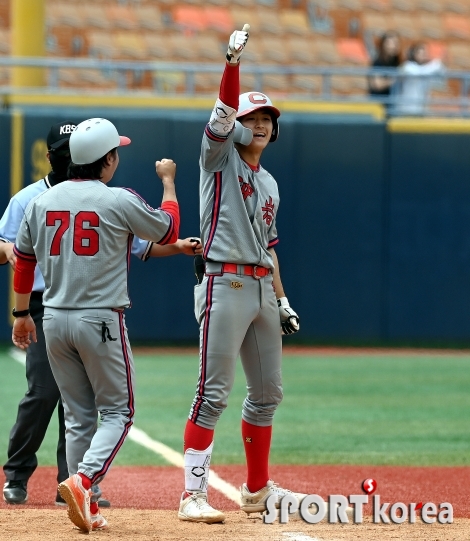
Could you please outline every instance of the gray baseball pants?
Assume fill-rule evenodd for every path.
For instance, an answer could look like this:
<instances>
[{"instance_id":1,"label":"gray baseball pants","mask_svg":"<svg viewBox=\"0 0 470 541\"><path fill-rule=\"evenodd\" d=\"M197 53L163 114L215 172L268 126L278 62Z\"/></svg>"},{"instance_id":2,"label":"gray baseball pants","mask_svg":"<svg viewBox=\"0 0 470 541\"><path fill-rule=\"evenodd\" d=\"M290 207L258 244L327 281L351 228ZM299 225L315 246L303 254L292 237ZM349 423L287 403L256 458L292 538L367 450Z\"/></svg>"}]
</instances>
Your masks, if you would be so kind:
<instances>
[{"instance_id":1,"label":"gray baseball pants","mask_svg":"<svg viewBox=\"0 0 470 541\"><path fill-rule=\"evenodd\" d=\"M66 450L69 476L79 472L89 477L94 485L102 480L123 443L133 422L134 410L134 364L123 313L109 309L84 309L70 310L45 307L43 325L47 349L52 371L63 398L66 430ZM101 421L96 430L98 413Z\"/></svg>"},{"instance_id":2,"label":"gray baseball pants","mask_svg":"<svg viewBox=\"0 0 470 541\"><path fill-rule=\"evenodd\" d=\"M201 283L195 287L195 315L200 325L200 357L199 376L196 393L188 418L204 428L213 429L222 412L226 408L228 396L233 386L237 358L240 353L247 384L247 396L243 402L242 416L245 421L256 426L270 426L276 409L282 399L281 360L282 354L282 343L279 313L271 275L258 279L240 274L206 275ZM210 273L211 266L218 265L209 263L206 267L206 273Z\"/></svg>"}]
</instances>

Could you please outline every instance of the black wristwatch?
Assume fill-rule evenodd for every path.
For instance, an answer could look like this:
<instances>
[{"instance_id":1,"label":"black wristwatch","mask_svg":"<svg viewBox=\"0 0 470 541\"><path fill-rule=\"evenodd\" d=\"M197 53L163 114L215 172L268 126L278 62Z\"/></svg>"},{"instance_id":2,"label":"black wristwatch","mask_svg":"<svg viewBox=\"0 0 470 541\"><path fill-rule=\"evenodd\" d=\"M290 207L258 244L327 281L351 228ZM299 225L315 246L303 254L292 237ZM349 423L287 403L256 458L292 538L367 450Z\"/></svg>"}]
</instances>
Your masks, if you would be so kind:
<instances>
[{"instance_id":1,"label":"black wristwatch","mask_svg":"<svg viewBox=\"0 0 470 541\"><path fill-rule=\"evenodd\" d=\"M12 316L16 318L20 317L24 317L29 315L30 313L29 309L22 310L20 311L16 311L16 309L14 307L12 310Z\"/></svg>"}]
</instances>

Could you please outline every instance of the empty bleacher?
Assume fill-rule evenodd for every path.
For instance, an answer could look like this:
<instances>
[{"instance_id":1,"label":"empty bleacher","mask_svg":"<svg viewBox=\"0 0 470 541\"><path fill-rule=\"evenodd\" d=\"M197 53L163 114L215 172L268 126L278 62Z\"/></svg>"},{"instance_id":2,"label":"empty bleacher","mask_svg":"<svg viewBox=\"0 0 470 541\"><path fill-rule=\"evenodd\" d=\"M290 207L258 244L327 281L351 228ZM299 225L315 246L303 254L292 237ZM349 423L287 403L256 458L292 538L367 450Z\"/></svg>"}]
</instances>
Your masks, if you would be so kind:
<instances>
[{"instance_id":1,"label":"empty bleacher","mask_svg":"<svg viewBox=\"0 0 470 541\"><path fill-rule=\"evenodd\" d=\"M148 76L128 75L130 87L154 89L163 92L171 92L184 87L184 77L178 71L178 62L222 64L228 37L233 30L249 21L252 31L249 45L244 54L244 62L253 65L293 66L366 66L370 64L377 37L388 29L399 32L404 52L412 42L423 40L430 44L431 55L442 57L449 68L463 70L470 69L470 0L179 0L46 0L46 30L48 55L52 57L78 57L114 60L174 62L174 71L157 70ZM286 74L264 76L264 88L279 94L321 95L322 90L321 76ZM75 74L73 69L59 69L58 84L66 88L90 85L106 89L117 86L112 74L87 70ZM331 89L340 95L367 92L364 76L356 78L336 76L331 78ZM10 55L8 2L0 1L0 55ZM195 74L196 92L215 93L219 83L219 74ZM441 94L455 94L455 88L441 89ZM255 79L245 74L246 82L255 84ZM1 76L0 84L5 84L9 77Z\"/></svg>"}]
</instances>

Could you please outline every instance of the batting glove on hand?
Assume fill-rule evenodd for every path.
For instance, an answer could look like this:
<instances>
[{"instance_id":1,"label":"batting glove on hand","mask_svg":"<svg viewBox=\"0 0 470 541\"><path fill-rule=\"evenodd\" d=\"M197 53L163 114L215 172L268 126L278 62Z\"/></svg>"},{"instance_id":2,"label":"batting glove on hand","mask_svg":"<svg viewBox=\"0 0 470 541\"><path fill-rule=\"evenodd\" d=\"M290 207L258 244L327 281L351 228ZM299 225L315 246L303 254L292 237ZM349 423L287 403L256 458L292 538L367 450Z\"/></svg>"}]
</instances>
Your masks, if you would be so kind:
<instances>
[{"instance_id":1,"label":"batting glove on hand","mask_svg":"<svg viewBox=\"0 0 470 541\"><path fill-rule=\"evenodd\" d=\"M234 31L230 37L226 57L228 63L234 65L238 64L241 55L243 51L249 37L249 32L250 26L247 24L245 24L242 31Z\"/></svg>"},{"instance_id":2,"label":"batting glove on hand","mask_svg":"<svg viewBox=\"0 0 470 541\"><path fill-rule=\"evenodd\" d=\"M300 327L299 322L299 318L297 314L289 305L288 299L285 297L277 299L279 309L280 319L283 334L288 335L293 334L299 331Z\"/></svg>"}]
</instances>

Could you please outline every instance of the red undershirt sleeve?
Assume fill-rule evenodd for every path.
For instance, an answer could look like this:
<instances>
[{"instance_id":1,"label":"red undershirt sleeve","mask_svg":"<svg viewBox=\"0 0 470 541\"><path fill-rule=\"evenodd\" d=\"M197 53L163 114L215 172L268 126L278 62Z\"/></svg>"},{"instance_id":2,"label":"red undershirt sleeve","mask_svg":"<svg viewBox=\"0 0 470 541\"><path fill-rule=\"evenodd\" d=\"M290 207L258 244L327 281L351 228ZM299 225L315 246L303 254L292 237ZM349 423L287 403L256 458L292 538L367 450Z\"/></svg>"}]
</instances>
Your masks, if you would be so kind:
<instances>
[{"instance_id":1,"label":"red undershirt sleeve","mask_svg":"<svg viewBox=\"0 0 470 541\"><path fill-rule=\"evenodd\" d=\"M36 260L27 260L17 256L14 277L14 290L16 293L25 294L31 293L33 287L34 279L34 272L36 265Z\"/></svg>"},{"instance_id":2,"label":"red undershirt sleeve","mask_svg":"<svg viewBox=\"0 0 470 541\"><path fill-rule=\"evenodd\" d=\"M164 244L172 244L177 241L179 236L180 220L179 206L178 203L171 201L167 201L162 203L160 208L165 211L172 216L173 220L173 226L172 231L168 239Z\"/></svg>"},{"instance_id":3,"label":"red undershirt sleeve","mask_svg":"<svg viewBox=\"0 0 470 541\"><path fill-rule=\"evenodd\" d=\"M222 77L219 95L219 99L226 105L238 111L240 89L239 74L239 63L233 66L227 63L226 63L224 72Z\"/></svg>"}]
</instances>

